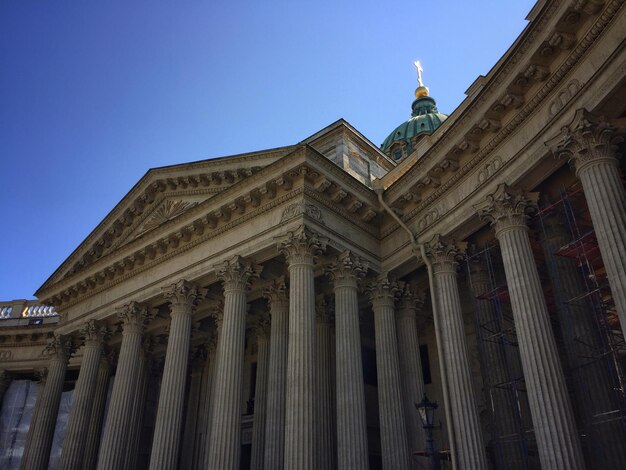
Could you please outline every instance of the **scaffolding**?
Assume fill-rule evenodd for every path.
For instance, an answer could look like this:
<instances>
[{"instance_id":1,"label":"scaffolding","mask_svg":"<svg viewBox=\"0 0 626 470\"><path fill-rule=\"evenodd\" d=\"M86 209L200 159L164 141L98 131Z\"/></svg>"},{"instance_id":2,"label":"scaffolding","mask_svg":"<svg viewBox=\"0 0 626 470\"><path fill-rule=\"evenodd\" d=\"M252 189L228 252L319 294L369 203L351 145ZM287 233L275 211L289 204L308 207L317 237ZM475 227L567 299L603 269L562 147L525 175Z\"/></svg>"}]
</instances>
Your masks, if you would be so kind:
<instances>
[{"instance_id":1,"label":"scaffolding","mask_svg":"<svg viewBox=\"0 0 626 470\"><path fill-rule=\"evenodd\" d=\"M559 199L541 208L534 219L544 253L545 267L550 275L555 304L552 314L557 317L564 348L564 371L572 397L579 432L584 451L589 461L597 462L598 468L624 468L626 457L623 443L626 438L626 391L625 370L626 346L614 305L599 248L580 185L576 184L568 188L561 188ZM621 452L615 451L610 443L614 441ZM559 235L555 237L555 224Z\"/></svg>"},{"instance_id":2,"label":"scaffolding","mask_svg":"<svg viewBox=\"0 0 626 470\"><path fill-rule=\"evenodd\" d=\"M473 250L466 257L467 274L474 304L474 317L477 339L477 344L483 379L483 390L489 412L488 416L491 440L488 444L490 457L496 468L530 469L538 466L527 395L521 363L515 328L506 284L502 267L494 261L498 259L496 246L488 246L480 251Z\"/></svg>"}]
</instances>

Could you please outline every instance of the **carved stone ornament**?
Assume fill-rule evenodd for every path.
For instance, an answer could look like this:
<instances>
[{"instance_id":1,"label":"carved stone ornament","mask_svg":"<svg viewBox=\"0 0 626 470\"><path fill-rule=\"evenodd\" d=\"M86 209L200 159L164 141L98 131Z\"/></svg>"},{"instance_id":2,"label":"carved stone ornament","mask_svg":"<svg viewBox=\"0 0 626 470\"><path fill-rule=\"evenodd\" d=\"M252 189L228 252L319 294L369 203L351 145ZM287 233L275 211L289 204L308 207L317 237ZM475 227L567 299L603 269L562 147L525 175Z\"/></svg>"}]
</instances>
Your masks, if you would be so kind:
<instances>
[{"instance_id":1,"label":"carved stone ornament","mask_svg":"<svg viewBox=\"0 0 626 470\"><path fill-rule=\"evenodd\" d=\"M162 289L164 296L170 301L172 308L180 307L191 313L195 308L203 297L204 292L194 284L186 280L182 279Z\"/></svg>"},{"instance_id":2,"label":"carved stone ornament","mask_svg":"<svg viewBox=\"0 0 626 470\"><path fill-rule=\"evenodd\" d=\"M346 250L336 257L326 269L327 275L333 280L336 288L346 282L356 284L357 280L362 278L366 275L369 266L368 263L358 256L348 250Z\"/></svg>"},{"instance_id":3,"label":"carved stone ornament","mask_svg":"<svg viewBox=\"0 0 626 470\"><path fill-rule=\"evenodd\" d=\"M288 288L286 284L284 276L282 276L273 281L273 282L269 287L264 290L263 295L268 301L270 309L270 313L279 309L288 309L289 304L288 301Z\"/></svg>"},{"instance_id":4,"label":"carved stone ornament","mask_svg":"<svg viewBox=\"0 0 626 470\"><path fill-rule=\"evenodd\" d=\"M34 370L35 381L42 385L46 383L48 373L48 369L49 368L45 367L43 368L39 368Z\"/></svg>"},{"instance_id":5,"label":"carved stone ornament","mask_svg":"<svg viewBox=\"0 0 626 470\"><path fill-rule=\"evenodd\" d=\"M219 299L214 299L209 301L208 314L213 320L216 328L216 335L215 333L216 338L219 331L220 331L223 319L224 305L223 300Z\"/></svg>"},{"instance_id":6,"label":"carved stone ornament","mask_svg":"<svg viewBox=\"0 0 626 470\"><path fill-rule=\"evenodd\" d=\"M537 208L537 202L539 197L539 193L526 193L519 189L510 187L502 182L497 188L495 192L487 196L484 202L478 205L474 206L480 218L490 223L495 229L496 237L503 231L514 228L521 228L526 229L528 214L534 212Z\"/></svg>"},{"instance_id":7,"label":"carved stone ornament","mask_svg":"<svg viewBox=\"0 0 626 470\"><path fill-rule=\"evenodd\" d=\"M328 239L302 226L300 229L288 232L288 234L278 239L278 249L287 259L289 265L298 264L313 264L316 256L322 253L327 247Z\"/></svg>"},{"instance_id":8,"label":"carved stone ornament","mask_svg":"<svg viewBox=\"0 0 626 470\"><path fill-rule=\"evenodd\" d=\"M320 294L316 296L316 319L317 323L322 324L329 324L333 323L334 319L335 310L333 297L324 295L325 294Z\"/></svg>"},{"instance_id":9,"label":"carved stone ornament","mask_svg":"<svg viewBox=\"0 0 626 470\"><path fill-rule=\"evenodd\" d=\"M387 274L381 274L376 281L369 283L366 290L369 296L370 301L375 308L380 305L393 306L399 295L400 291L398 283L388 278Z\"/></svg>"},{"instance_id":10,"label":"carved stone ornament","mask_svg":"<svg viewBox=\"0 0 626 470\"><path fill-rule=\"evenodd\" d=\"M53 339L48 342L41 355L47 356L61 360L68 360L70 356L75 350L75 346L71 337L63 335L56 335Z\"/></svg>"},{"instance_id":11,"label":"carved stone ornament","mask_svg":"<svg viewBox=\"0 0 626 470\"><path fill-rule=\"evenodd\" d=\"M397 314L401 317L415 317L417 312L422 309L424 302L423 298L417 294L410 284L402 282L404 283L399 283L400 292L399 293L399 302Z\"/></svg>"},{"instance_id":12,"label":"carved stone ornament","mask_svg":"<svg viewBox=\"0 0 626 470\"><path fill-rule=\"evenodd\" d=\"M282 214L281 218L281 222L284 222L298 216L305 215L318 222L324 224L323 216L321 210L315 205L303 202L300 202L291 204L285 208Z\"/></svg>"},{"instance_id":13,"label":"carved stone ornament","mask_svg":"<svg viewBox=\"0 0 626 470\"><path fill-rule=\"evenodd\" d=\"M148 216L138 231L138 236L159 226L162 224L179 216L197 204L197 202L191 202L179 200L167 200Z\"/></svg>"},{"instance_id":14,"label":"carved stone ornament","mask_svg":"<svg viewBox=\"0 0 626 470\"><path fill-rule=\"evenodd\" d=\"M217 276L223 282L225 290L249 290L252 280L258 278L262 270L262 266L254 263L236 254L235 256L221 264L216 266Z\"/></svg>"},{"instance_id":15,"label":"carved stone ornament","mask_svg":"<svg viewBox=\"0 0 626 470\"><path fill-rule=\"evenodd\" d=\"M141 333L146 324L149 320L148 309L137 302L133 301L124 305L117 314L118 318L123 321L123 334L130 332L136 332Z\"/></svg>"},{"instance_id":16,"label":"carved stone ornament","mask_svg":"<svg viewBox=\"0 0 626 470\"><path fill-rule=\"evenodd\" d=\"M80 337L82 338L86 345L89 343L93 343L94 345L98 345L107 338L110 334L110 330L104 325L100 322L96 320L88 320L79 332Z\"/></svg>"},{"instance_id":17,"label":"carved stone ornament","mask_svg":"<svg viewBox=\"0 0 626 470\"><path fill-rule=\"evenodd\" d=\"M461 259L467 247L467 243L463 242L456 242L449 238L436 234L426 245L426 254L431 260L435 273L449 272L450 273L456 273L456 269L459 259Z\"/></svg>"},{"instance_id":18,"label":"carved stone ornament","mask_svg":"<svg viewBox=\"0 0 626 470\"><path fill-rule=\"evenodd\" d=\"M569 162L574 164L577 176L589 166L599 163L607 163L618 164L617 157L618 144L623 141L623 130L619 130L602 117L592 114L583 108L576 111L573 121L569 126L562 127L561 134L546 142L557 158L567 158Z\"/></svg>"},{"instance_id":19,"label":"carved stone ornament","mask_svg":"<svg viewBox=\"0 0 626 470\"><path fill-rule=\"evenodd\" d=\"M252 317L249 324L249 328L254 335L260 338L269 339L271 330L271 323L270 316L266 313L260 313Z\"/></svg>"}]
</instances>

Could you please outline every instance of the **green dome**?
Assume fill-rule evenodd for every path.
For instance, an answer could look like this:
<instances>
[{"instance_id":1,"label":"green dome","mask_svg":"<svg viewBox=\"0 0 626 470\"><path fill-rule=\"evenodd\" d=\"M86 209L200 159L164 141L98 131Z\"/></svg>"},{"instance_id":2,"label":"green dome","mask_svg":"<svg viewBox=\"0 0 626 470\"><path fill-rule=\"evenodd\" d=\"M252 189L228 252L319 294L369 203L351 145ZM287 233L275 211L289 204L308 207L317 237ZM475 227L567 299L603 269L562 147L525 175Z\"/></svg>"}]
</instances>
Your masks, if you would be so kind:
<instances>
[{"instance_id":1,"label":"green dome","mask_svg":"<svg viewBox=\"0 0 626 470\"><path fill-rule=\"evenodd\" d=\"M430 134L436 130L447 117L447 115L439 113L437 109L435 100L429 96L423 96L416 99L412 105L412 117L408 120L396 128L385 140L381 146L382 151L395 160L399 160L413 151L413 147L415 143L415 137L424 134ZM391 154L391 147L395 142L400 142L404 143Z\"/></svg>"}]
</instances>

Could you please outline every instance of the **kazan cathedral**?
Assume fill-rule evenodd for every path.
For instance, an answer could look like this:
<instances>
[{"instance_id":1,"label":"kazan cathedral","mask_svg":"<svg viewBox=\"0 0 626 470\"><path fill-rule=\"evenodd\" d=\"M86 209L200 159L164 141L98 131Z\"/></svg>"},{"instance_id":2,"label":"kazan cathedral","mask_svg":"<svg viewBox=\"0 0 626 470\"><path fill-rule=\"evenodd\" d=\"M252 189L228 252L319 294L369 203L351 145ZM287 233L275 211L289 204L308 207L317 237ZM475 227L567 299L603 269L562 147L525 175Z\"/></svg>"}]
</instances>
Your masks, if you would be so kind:
<instances>
[{"instance_id":1,"label":"kazan cathedral","mask_svg":"<svg viewBox=\"0 0 626 470\"><path fill-rule=\"evenodd\" d=\"M526 28L489 73L468 86L466 99L449 116L439 113L418 68L419 81L409 119L395 128L379 148L342 118L292 146L151 169L35 293L38 300L0 302L0 468L5 469L145 469L284 470L553 469L626 469L626 348L621 325L626 325L626 143L626 8L623 0L540 0L530 11Z\"/></svg>"}]
</instances>

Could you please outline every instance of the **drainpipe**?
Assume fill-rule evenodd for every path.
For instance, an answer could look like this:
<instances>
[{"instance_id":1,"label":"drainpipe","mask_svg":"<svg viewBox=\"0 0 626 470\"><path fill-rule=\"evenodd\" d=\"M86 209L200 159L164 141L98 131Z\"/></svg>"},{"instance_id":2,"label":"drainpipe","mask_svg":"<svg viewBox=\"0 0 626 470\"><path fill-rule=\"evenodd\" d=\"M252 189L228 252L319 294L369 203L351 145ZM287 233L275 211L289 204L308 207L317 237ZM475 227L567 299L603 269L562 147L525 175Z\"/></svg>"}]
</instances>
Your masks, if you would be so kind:
<instances>
[{"instance_id":1,"label":"drainpipe","mask_svg":"<svg viewBox=\"0 0 626 470\"><path fill-rule=\"evenodd\" d=\"M452 421L449 403L449 393L446 369L442 344L440 340L440 335L439 314L436 299L434 277L432 264L426 255L425 247L423 243L419 243L415 236L409 228L401 219L385 202L383 198L384 188L380 180L373 181L373 188L378 198L380 204L392 217L409 235L410 242L417 257L417 252L419 252L421 259L427 267L428 279L430 287L430 296L433 314L433 318L441 377L443 393L446 425L448 430L452 469L456 470L457 467L454 430L452 426Z\"/></svg>"}]
</instances>

